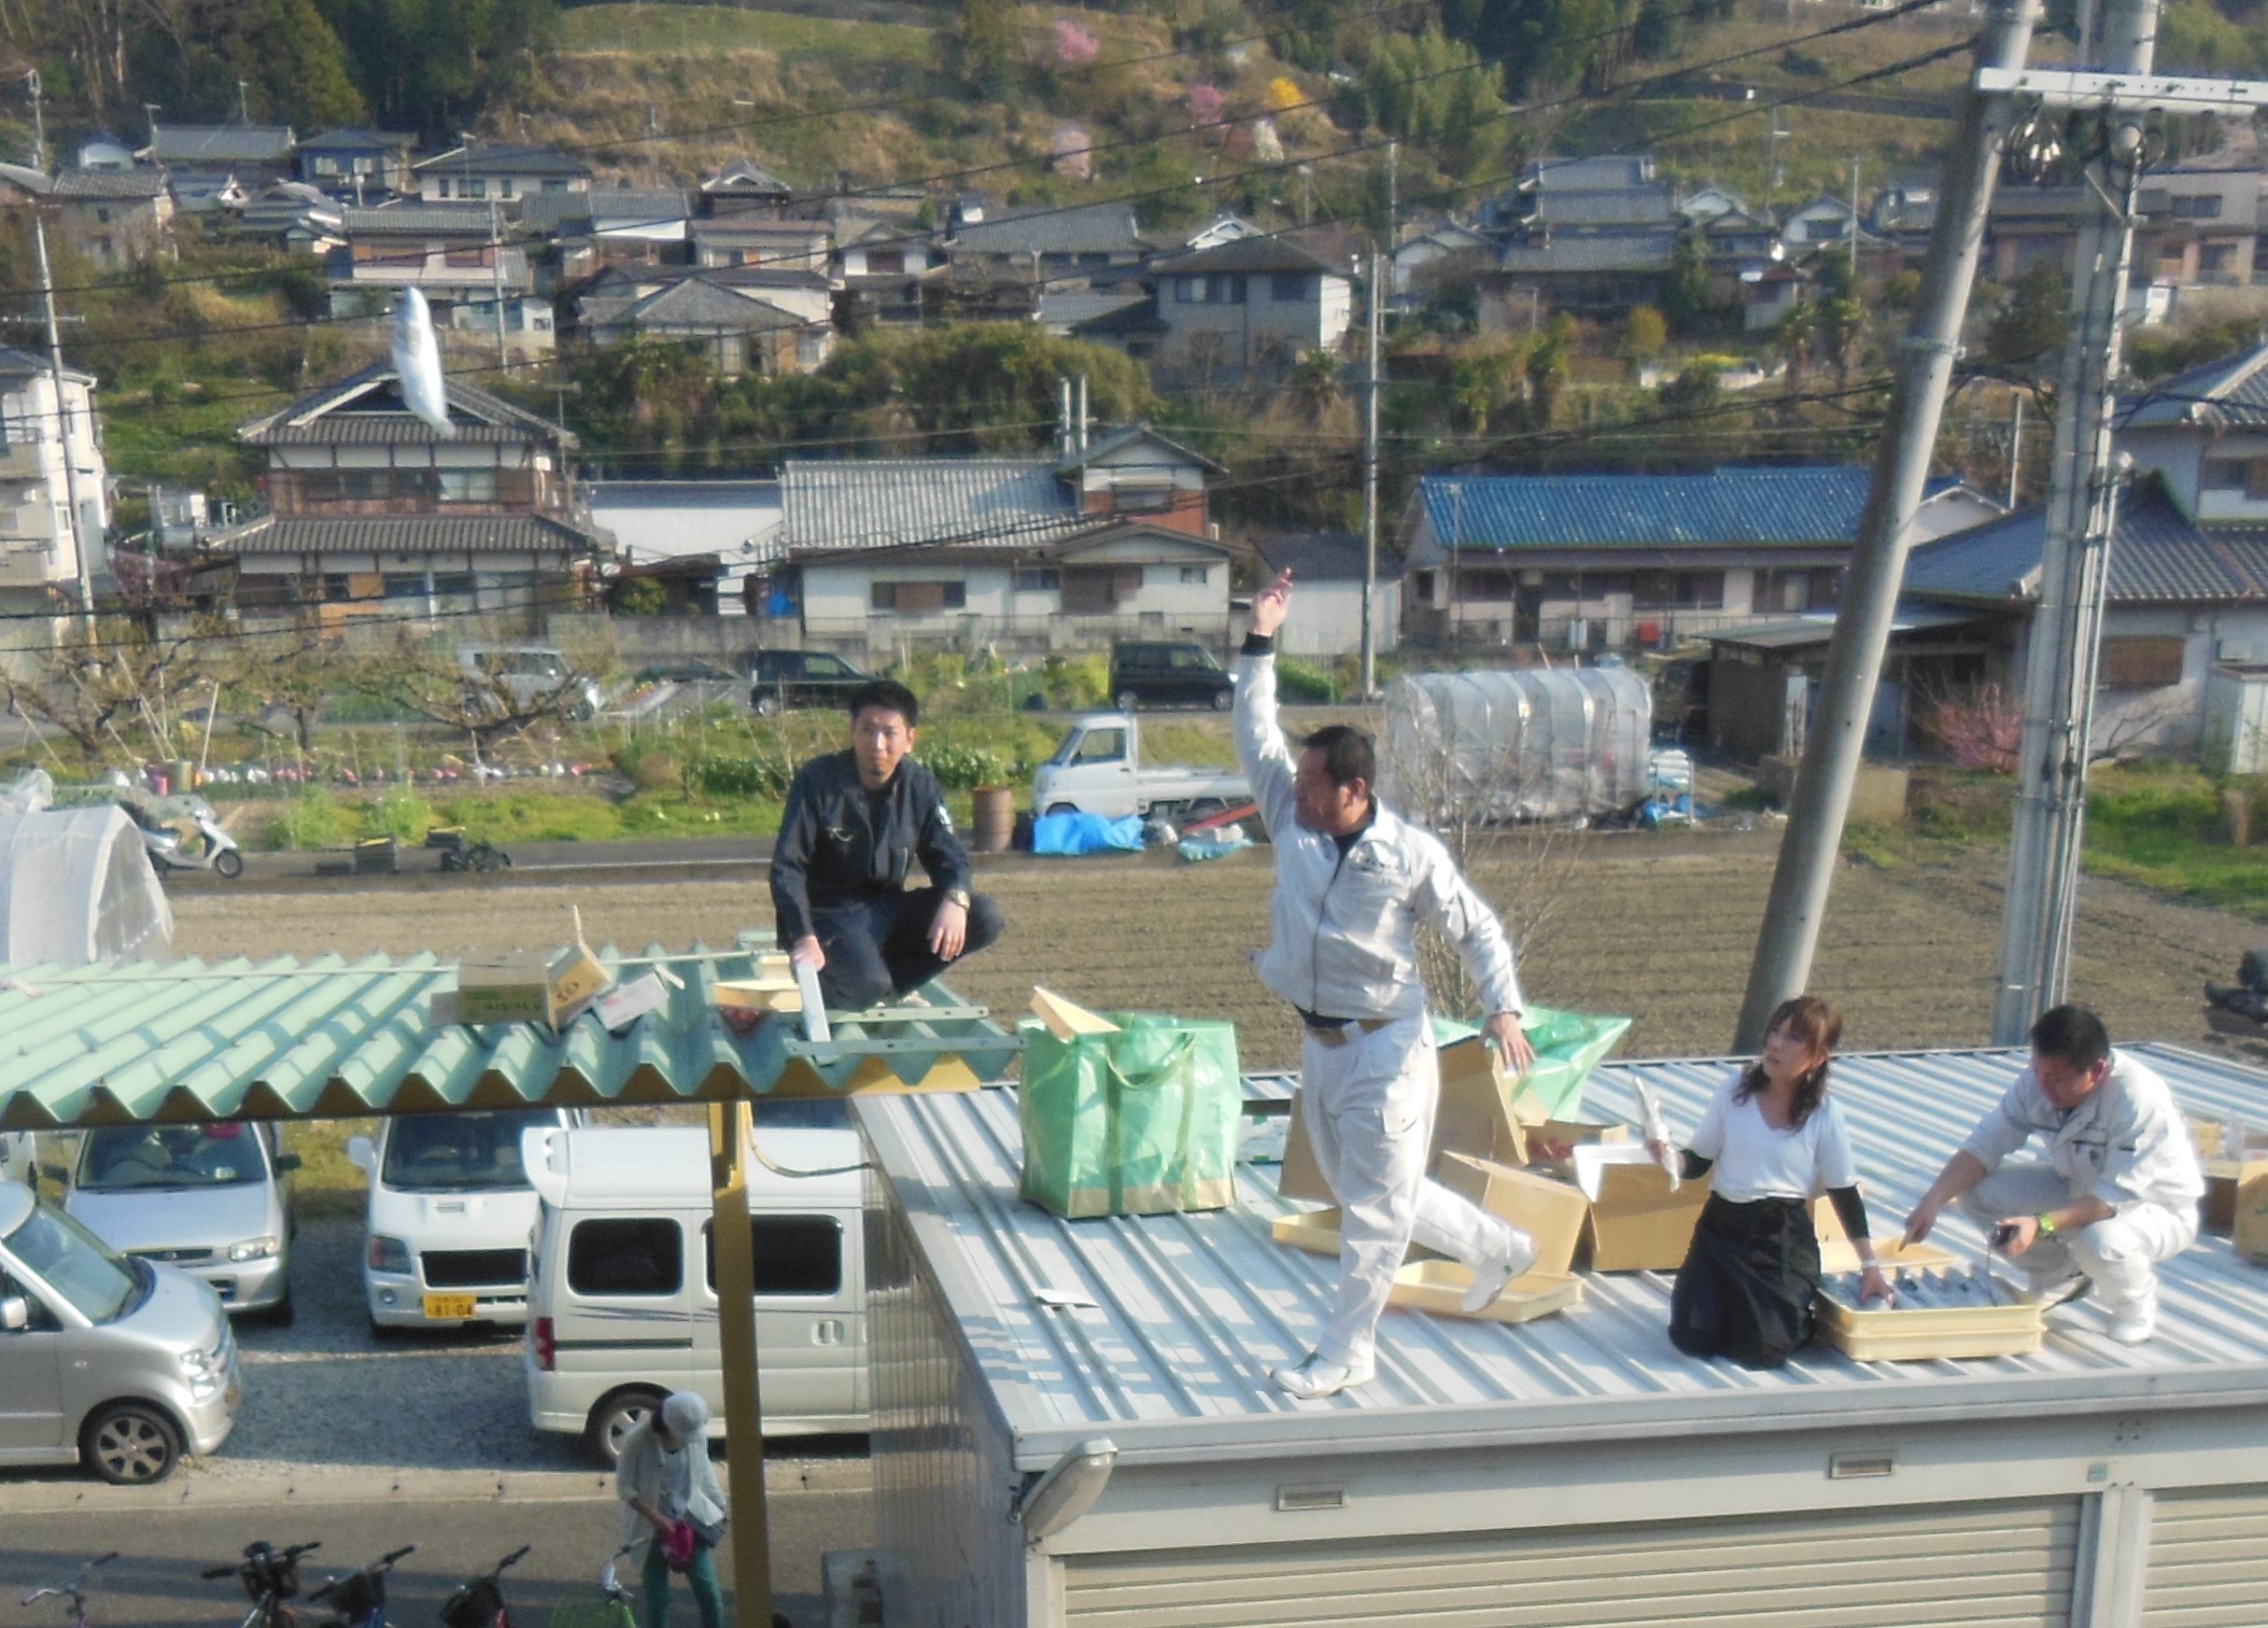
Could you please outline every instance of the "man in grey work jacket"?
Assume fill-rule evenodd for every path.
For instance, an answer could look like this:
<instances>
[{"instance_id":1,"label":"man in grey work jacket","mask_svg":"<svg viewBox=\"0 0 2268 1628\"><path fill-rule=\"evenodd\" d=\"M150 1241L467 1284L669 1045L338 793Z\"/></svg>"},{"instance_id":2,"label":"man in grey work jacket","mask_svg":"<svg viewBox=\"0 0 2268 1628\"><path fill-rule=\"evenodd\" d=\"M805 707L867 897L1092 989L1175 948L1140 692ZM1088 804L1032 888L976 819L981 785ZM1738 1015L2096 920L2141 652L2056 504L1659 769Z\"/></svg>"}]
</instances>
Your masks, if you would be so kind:
<instances>
[{"instance_id":1,"label":"man in grey work jacket","mask_svg":"<svg viewBox=\"0 0 2268 1628\"><path fill-rule=\"evenodd\" d=\"M2165 1081L2135 1059L2113 1051L2102 1019L2084 1006L2066 1004L2043 1014L2031 1030L2032 1060L1950 1160L1910 1216L1905 1234L1909 1242L1927 1237L1943 1208L1957 1200L2038 1290L2054 1299L2092 1287L2108 1318L2108 1338L2132 1346L2150 1340L2157 1323L2157 1265L2195 1243L2204 1179L2191 1135ZM2003 1163L2036 1133L2044 1143L2048 1163Z\"/></svg>"},{"instance_id":2,"label":"man in grey work jacket","mask_svg":"<svg viewBox=\"0 0 2268 1628\"><path fill-rule=\"evenodd\" d=\"M991 899L970 893L970 865L935 777L910 756L917 740L919 700L903 685L884 679L860 687L850 698L852 749L804 763L790 786L769 873L780 946L817 973L823 998L829 1009L861 1009L920 987L954 961L991 945L1003 930L1002 917ZM931 885L909 891L905 886L918 859Z\"/></svg>"},{"instance_id":3,"label":"man in grey work jacket","mask_svg":"<svg viewBox=\"0 0 2268 1628\"><path fill-rule=\"evenodd\" d=\"M1486 1035L1510 1069L1524 1071L1534 1058L1517 1022L1522 1006L1511 948L1494 913L1464 879L1437 838L1404 822L1373 800L1374 750L1366 733L1340 724L1308 735L1295 761L1278 727L1273 638L1289 612L1292 574L1287 569L1253 600L1251 626L1238 667L1233 725L1239 756L1275 849L1271 944L1257 964L1263 984L1292 1004L1303 1019L1302 1122L1341 1211L1340 1270L1335 1311L1304 1360L1273 1370L1275 1384L1296 1397L1319 1398L1375 1378L1375 1328L1412 1240L1466 1264L1473 1275L1464 1309L1485 1311L1536 1257L1528 1236L1425 1176L1439 1092L1439 1073L1414 935L1418 921L1430 922L1459 953L1483 995Z\"/></svg>"}]
</instances>

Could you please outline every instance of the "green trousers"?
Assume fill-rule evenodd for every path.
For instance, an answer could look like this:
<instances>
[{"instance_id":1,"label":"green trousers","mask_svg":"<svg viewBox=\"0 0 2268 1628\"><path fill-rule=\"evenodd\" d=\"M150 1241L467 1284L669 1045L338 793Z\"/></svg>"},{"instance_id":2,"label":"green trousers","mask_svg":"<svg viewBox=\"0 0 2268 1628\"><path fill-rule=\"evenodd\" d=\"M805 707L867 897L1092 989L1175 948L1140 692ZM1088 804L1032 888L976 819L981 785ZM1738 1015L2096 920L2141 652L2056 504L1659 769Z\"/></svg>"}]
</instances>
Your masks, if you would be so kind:
<instances>
[{"instance_id":1,"label":"green trousers","mask_svg":"<svg viewBox=\"0 0 2268 1628\"><path fill-rule=\"evenodd\" d=\"M650 1542L641 1575L642 1588L641 1606L641 1628L669 1628L670 1573L660 1541ZM684 1576L695 1602L702 1628L725 1628L724 1597L716 1577L714 1551L697 1546L691 1565Z\"/></svg>"}]
</instances>

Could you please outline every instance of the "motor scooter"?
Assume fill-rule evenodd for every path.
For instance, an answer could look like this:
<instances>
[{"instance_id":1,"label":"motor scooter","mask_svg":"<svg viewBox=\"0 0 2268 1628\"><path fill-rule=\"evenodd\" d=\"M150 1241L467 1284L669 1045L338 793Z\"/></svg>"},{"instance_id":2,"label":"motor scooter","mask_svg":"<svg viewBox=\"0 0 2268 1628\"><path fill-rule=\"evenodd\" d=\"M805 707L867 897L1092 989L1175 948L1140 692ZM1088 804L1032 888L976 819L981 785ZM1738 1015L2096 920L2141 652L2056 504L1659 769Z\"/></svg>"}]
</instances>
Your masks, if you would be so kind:
<instances>
[{"instance_id":1,"label":"motor scooter","mask_svg":"<svg viewBox=\"0 0 2268 1628\"><path fill-rule=\"evenodd\" d=\"M147 807L129 807L153 863L167 870L208 869L230 880L241 877L246 866L240 846L220 823L214 810L201 796L170 798L172 818ZM193 848L189 838L191 832L196 835Z\"/></svg>"}]
</instances>

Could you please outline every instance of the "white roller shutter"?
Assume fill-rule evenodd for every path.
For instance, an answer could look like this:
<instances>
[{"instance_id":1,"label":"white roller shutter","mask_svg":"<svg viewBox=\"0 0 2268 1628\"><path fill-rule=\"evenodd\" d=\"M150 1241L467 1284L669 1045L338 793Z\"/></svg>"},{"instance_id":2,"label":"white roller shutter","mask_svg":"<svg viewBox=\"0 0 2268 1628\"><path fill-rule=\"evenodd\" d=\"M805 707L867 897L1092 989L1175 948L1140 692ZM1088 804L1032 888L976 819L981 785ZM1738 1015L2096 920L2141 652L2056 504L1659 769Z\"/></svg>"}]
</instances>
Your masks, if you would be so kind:
<instances>
[{"instance_id":1,"label":"white roller shutter","mask_svg":"<svg viewBox=\"0 0 2268 1628\"><path fill-rule=\"evenodd\" d=\"M1682 1628L2067 1628L2079 1523L2077 1499L1750 1518L1524 1533L1280 1545L1066 1563L1065 1618L1078 1628L1654 1628L1668 1622Z\"/></svg>"},{"instance_id":2,"label":"white roller shutter","mask_svg":"<svg viewBox=\"0 0 2268 1628\"><path fill-rule=\"evenodd\" d=\"M2257 1486L2204 1493L2160 1494L2153 1501L2143 1619L2144 1628L2256 1628L2268 1620L2268 1488Z\"/></svg>"}]
</instances>

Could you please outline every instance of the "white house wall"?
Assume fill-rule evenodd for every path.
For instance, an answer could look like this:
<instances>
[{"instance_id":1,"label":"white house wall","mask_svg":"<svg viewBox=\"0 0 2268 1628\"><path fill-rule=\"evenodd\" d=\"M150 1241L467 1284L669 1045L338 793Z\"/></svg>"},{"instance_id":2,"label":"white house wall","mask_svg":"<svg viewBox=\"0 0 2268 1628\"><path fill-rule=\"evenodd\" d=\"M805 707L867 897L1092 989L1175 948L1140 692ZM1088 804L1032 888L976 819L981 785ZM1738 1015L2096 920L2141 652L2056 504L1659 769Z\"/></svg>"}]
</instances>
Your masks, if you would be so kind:
<instances>
[{"instance_id":1,"label":"white house wall","mask_svg":"<svg viewBox=\"0 0 2268 1628\"><path fill-rule=\"evenodd\" d=\"M1284 625L1278 645L1287 654L1304 657L1333 657L1359 653L1363 589L1359 582L1303 582L1297 595L1297 613ZM1384 577L1378 582L1373 610L1373 635L1377 651L1389 652L1398 649L1402 582Z\"/></svg>"},{"instance_id":2,"label":"white house wall","mask_svg":"<svg viewBox=\"0 0 2268 1628\"><path fill-rule=\"evenodd\" d=\"M28 544L39 551L39 559L0 559L0 573L13 585L75 580L77 572L63 430L65 414L59 410L54 379L44 374L28 376L0 398L0 413L5 413L5 446L0 451L13 472L0 477L0 484L25 494L20 502L0 501L0 509L13 508L16 524L0 532L0 551L17 554ZM65 377L69 435L68 456L79 497L78 534L88 540L90 571L98 575L108 568L105 540L108 521L106 464L97 437L92 395L83 383Z\"/></svg>"}]
</instances>

